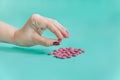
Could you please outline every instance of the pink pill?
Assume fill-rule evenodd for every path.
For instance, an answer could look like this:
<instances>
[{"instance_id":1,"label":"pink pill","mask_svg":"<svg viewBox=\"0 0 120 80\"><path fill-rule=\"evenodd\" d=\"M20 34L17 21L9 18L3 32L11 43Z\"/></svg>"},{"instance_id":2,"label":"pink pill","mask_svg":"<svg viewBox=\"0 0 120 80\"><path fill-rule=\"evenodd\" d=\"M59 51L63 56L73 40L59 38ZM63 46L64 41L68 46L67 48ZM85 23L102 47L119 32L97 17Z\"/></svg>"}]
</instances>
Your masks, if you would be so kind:
<instances>
[{"instance_id":1,"label":"pink pill","mask_svg":"<svg viewBox=\"0 0 120 80\"><path fill-rule=\"evenodd\" d=\"M71 53L70 52L66 52L67 55L71 55Z\"/></svg>"},{"instance_id":2,"label":"pink pill","mask_svg":"<svg viewBox=\"0 0 120 80\"><path fill-rule=\"evenodd\" d=\"M63 51L65 51L67 50L63 48Z\"/></svg>"},{"instance_id":3,"label":"pink pill","mask_svg":"<svg viewBox=\"0 0 120 80\"><path fill-rule=\"evenodd\" d=\"M60 57L63 55L59 54L54 55Z\"/></svg>"},{"instance_id":4,"label":"pink pill","mask_svg":"<svg viewBox=\"0 0 120 80\"><path fill-rule=\"evenodd\" d=\"M79 54L73 54L73 56L77 56Z\"/></svg>"},{"instance_id":5,"label":"pink pill","mask_svg":"<svg viewBox=\"0 0 120 80\"><path fill-rule=\"evenodd\" d=\"M60 57L63 59L64 59L67 57L65 56Z\"/></svg>"},{"instance_id":6,"label":"pink pill","mask_svg":"<svg viewBox=\"0 0 120 80\"><path fill-rule=\"evenodd\" d=\"M79 51L79 49L74 49L74 51Z\"/></svg>"},{"instance_id":7,"label":"pink pill","mask_svg":"<svg viewBox=\"0 0 120 80\"><path fill-rule=\"evenodd\" d=\"M69 51L65 53L67 54L72 54L69 52Z\"/></svg>"},{"instance_id":8,"label":"pink pill","mask_svg":"<svg viewBox=\"0 0 120 80\"><path fill-rule=\"evenodd\" d=\"M77 49L81 51L82 49L81 48Z\"/></svg>"},{"instance_id":9,"label":"pink pill","mask_svg":"<svg viewBox=\"0 0 120 80\"><path fill-rule=\"evenodd\" d=\"M53 54L55 55L59 53L55 52Z\"/></svg>"},{"instance_id":10,"label":"pink pill","mask_svg":"<svg viewBox=\"0 0 120 80\"><path fill-rule=\"evenodd\" d=\"M70 53L70 51L66 51L66 53Z\"/></svg>"},{"instance_id":11,"label":"pink pill","mask_svg":"<svg viewBox=\"0 0 120 80\"><path fill-rule=\"evenodd\" d=\"M83 53L86 51L82 50L80 51Z\"/></svg>"},{"instance_id":12,"label":"pink pill","mask_svg":"<svg viewBox=\"0 0 120 80\"><path fill-rule=\"evenodd\" d=\"M76 52L71 53L74 54L76 54Z\"/></svg>"},{"instance_id":13,"label":"pink pill","mask_svg":"<svg viewBox=\"0 0 120 80\"><path fill-rule=\"evenodd\" d=\"M62 52L62 50L59 50L59 52Z\"/></svg>"},{"instance_id":14,"label":"pink pill","mask_svg":"<svg viewBox=\"0 0 120 80\"><path fill-rule=\"evenodd\" d=\"M67 55L68 58L71 58L73 56L71 55Z\"/></svg>"},{"instance_id":15,"label":"pink pill","mask_svg":"<svg viewBox=\"0 0 120 80\"><path fill-rule=\"evenodd\" d=\"M70 50L66 49L65 52L66 50L66 52Z\"/></svg>"},{"instance_id":16,"label":"pink pill","mask_svg":"<svg viewBox=\"0 0 120 80\"><path fill-rule=\"evenodd\" d=\"M66 57L71 58L73 56L68 56Z\"/></svg>"},{"instance_id":17,"label":"pink pill","mask_svg":"<svg viewBox=\"0 0 120 80\"><path fill-rule=\"evenodd\" d=\"M53 55L53 52L50 52L49 55Z\"/></svg>"},{"instance_id":18,"label":"pink pill","mask_svg":"<svg viewBox=\"0 0 120 80\"><path fill-rule=\"evenodd\" d=\"M57 52L59 52L59 50L54 51Z\"/></svg>"},{"instance_id":19,"label":"pink pill","mask_svg":"<svg viewBox=\"0 0 120 80\"><path fill-rule=\"evenodd\" d=\"M65 55L66 57L66 53L62 53L64 57Z\"/></svg>"},{"instance_id":20,"label":"pink pill","mask_svg":"<svg viewBox=\"0 0 120 80\"><path fill-rule=\"evenodd\" d=\"M57 58L61 58L61 56L54 56Z\"/></svg>"},{"instance_id":21,"label":"pink pill","mask_svg":"<svg viewBox=\"0 0 120 80\"><path fill-rule=\"evenodd\" d=\"M73 51L72 49L70 52L71 54L75 52Z\"/></svg>"},{"instance_id":22,"label":"pink pill","mask_svg":"<svg viewBox=\"0 0 120 80\"><path fill-rule=\"evenodd\" d=\"M61 52L66 53L65 49L64 51Z\"/></svg>"},{"instance_id":23,"label":"pink pill","mask_svg":"<svg viewBox=\"0 0 120 80\"><path fill-rule=\"evenodd\" d=\"M83 52L83 53L86 52L82 49L77 49Z\"/></svg>"},{"instance_id":24,"label":"pink pill","mask_svg":"<svg viewBox=\"0 0 120 80\"><path fill-rule=\"evenodd\" d=\"M78 50L77 52L76 50L77 53L82 52Z\"/></svg>"},{"instance_id":25,"label":"pink pill","mask_svg":"<svg viewBox=\"0 0 120 80\"><path fill-rule=\"evenodd\" d=\"M80 54L82 54L82 52L77 53Z\"/></svg>"},{"instance_id":26,"label":"pink pill","mask_svg":"<svg viewBox=\"0 0 120 80\"><path fill-rule=\"evenodd\" d=\"M63 53L62 56L66 56L66 53Z\"/></svg>"}]
</instances>

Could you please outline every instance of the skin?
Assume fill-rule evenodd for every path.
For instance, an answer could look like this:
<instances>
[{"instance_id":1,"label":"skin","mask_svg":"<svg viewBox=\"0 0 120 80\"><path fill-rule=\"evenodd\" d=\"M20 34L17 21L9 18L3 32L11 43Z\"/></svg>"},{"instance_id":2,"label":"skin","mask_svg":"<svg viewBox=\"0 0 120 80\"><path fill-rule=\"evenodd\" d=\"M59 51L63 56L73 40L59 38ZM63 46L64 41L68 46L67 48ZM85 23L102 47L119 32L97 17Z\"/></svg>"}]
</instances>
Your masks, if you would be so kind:
<instances>
[{"instance_id":1,"label":"skin","mask_svg":"<svg viewBox=\"0 0 120 80\"><path fill-rule=\"evenodd\" d=\"M1 21L0 22L0 42L3 42L13 44L20 46L23 46L28 47L36 45L50 46L59 45L57 44L52 44L56 42L58 41L56 39L48 38L43 37L42 34L46 29L48 29L57 36L58 39L68 38L69 37L69 33L65 28L65 27L60 24L60 23L53 19L42 16L38 14L33 14L21 29L18 29L13 26L8 24Z\"/></svg>"}]
</instances>

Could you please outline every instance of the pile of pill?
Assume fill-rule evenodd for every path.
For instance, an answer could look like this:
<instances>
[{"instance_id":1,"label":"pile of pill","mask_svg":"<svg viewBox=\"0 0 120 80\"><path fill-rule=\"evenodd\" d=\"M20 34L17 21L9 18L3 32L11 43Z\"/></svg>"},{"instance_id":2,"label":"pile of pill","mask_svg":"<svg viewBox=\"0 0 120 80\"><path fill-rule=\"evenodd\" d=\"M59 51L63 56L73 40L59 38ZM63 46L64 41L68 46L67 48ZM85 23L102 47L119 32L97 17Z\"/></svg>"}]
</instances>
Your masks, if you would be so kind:
<instances>
[{"instance_id":1,"label":"pile of pill","mask_svg":"<svg viewBox=\"0 0 120 80\"><path fill-rule=\"evenodd\" d=\"M53 55L57 58L62 58L62 59L66 58L70 58L74 56L76 56L80 54L85 52L83 49L77 48L74 49L71 47L67 48L62 48L55 50L53 51L55 52L50 52L49 55ZM63 40L60 39L58 39L57 44L58 44Z\"/></svg>"},{"instance_id":2,"label":"pile of pill","mask_svg":"<svg viewBox=\"0 0 120 80\"><path fill-rule=\"evenodd\" d=\"M68 48L62 48L58 49L53 52L50 52L49 55L53 55L57 58L64 58L62 59L66 58L70 58L74 56L76 56L80 54L86 52L84 50L75 48L76 49L74 49L70 47Z\"/></svg>"}]
</instances>

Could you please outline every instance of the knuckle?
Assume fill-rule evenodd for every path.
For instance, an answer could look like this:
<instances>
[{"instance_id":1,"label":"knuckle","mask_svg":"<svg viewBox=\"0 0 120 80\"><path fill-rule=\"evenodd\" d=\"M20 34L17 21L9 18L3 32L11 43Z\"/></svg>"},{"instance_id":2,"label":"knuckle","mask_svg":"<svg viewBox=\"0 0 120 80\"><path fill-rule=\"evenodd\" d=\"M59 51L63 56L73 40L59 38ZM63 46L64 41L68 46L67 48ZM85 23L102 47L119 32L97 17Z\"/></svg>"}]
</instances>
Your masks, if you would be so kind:
<instances>
[{"instance_id":1,"label":"knuckle","mask_svg":"<svg viewBox=\"0 0 120 80\"><path fill-rule=\"evenodd\" d=\"M57 33L57 31L53 29L52 31L53 33Z\"/></svg>"},{"instance_id":2,"label":"knuckle","mask_svg":"<svg viewBox=\"0 0 120 80\"><path fill-rule=\"evenodd\" d=\"M59 22L55 19L53 19L49 18L47 19L51 22Z\"/></svg>"},{"instance_id":3,"label":"knuckle","mask_svg":"<svg viewBox=\"0 0 120 80\"><path fill-rule=\"evenodd\" d=\"M40 16L39 14L38 14L32 14L31 18L32 17L34 18Z\"/></svg>"},{"instance_id":4,"label":"knuckle","mask_svg":"<svg viewBox=\"0 0 120 80\"><path fill-rule=\"evenodd\" d=\"M32 14L31 18L30 16L31 21L35 21L41 16L38 14Z\"/></svg>"}]
</instances>

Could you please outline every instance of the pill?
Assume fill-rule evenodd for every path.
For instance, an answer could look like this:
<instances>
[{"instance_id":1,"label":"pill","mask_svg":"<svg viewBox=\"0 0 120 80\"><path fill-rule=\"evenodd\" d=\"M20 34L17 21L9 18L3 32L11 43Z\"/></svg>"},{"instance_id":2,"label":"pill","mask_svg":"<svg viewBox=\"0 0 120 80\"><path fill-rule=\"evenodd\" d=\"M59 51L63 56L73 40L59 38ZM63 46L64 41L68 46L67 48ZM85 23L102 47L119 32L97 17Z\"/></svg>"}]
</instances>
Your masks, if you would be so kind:
<instances>
[{"instance_id":1,"label":"pill","mask_svg":"<svg viewBox=\"0 0 120 80\"><path fill-rule=\"evenodd\" d=\"M73 56L68 56L66 57L71 58Z\"/></svg>"},{"instance_id":2,"label":"pill","mask_svg":"<svg viewBox=\"0 0 120 80\"><path fill-rule=\"evenodd\" d=\"M60 57L63 59L64 59L67 57L65 56Z\"/></svg>"},{"instance_id":3,"label":"pill","mask_svg":"<svg viewBox=\"0 0 120 80\"><path fill-rule=\"evenodd\" d=\"M73 56L77 56L79 54L73 54Z\"/></svg>"},{"instance_id":4,"label":"pill","mask_svg":"<svg viewBox=\"0 0 120 80\"><path fill-rule=\"evenodd\" d=\"M72 57L72 54L68 54L67 57L70 58Z\"/></svg>"},{"instance_id":5,"label":"pill","mask_svg":"<svg viewBox=\"0 0 120 80\"><path fill-rule=\"evenodd\" d=\"M54 52L50 52L49 55L52 55L53 53Z\"/></svg>"},{"instance_id":6,"label":"pill","mask_svg":"<svg viewBox=\"0 0 120 80\"><path fill-rule=\"evenodd\" d=\"M83 53L86 51L82 50L80 51Z\"/></svg>"},{"instance_id":7,"label":"pill","mask_svg":"<svg viewBox=\"0 0 120 80\"><path fill-rule=\"evenodd\" d=\"M75 52L79 51L79 49L74 49Z\"/></svg>"},{"instance_id":8,"label":"pill","mask_svg":"<svg viewBox=\"0 0 120 80\"><path fill-rule=\"evenodd\" d=\"M53 52L54 55L59 54L57 52Z\"/></svg>"}]
</instances>

